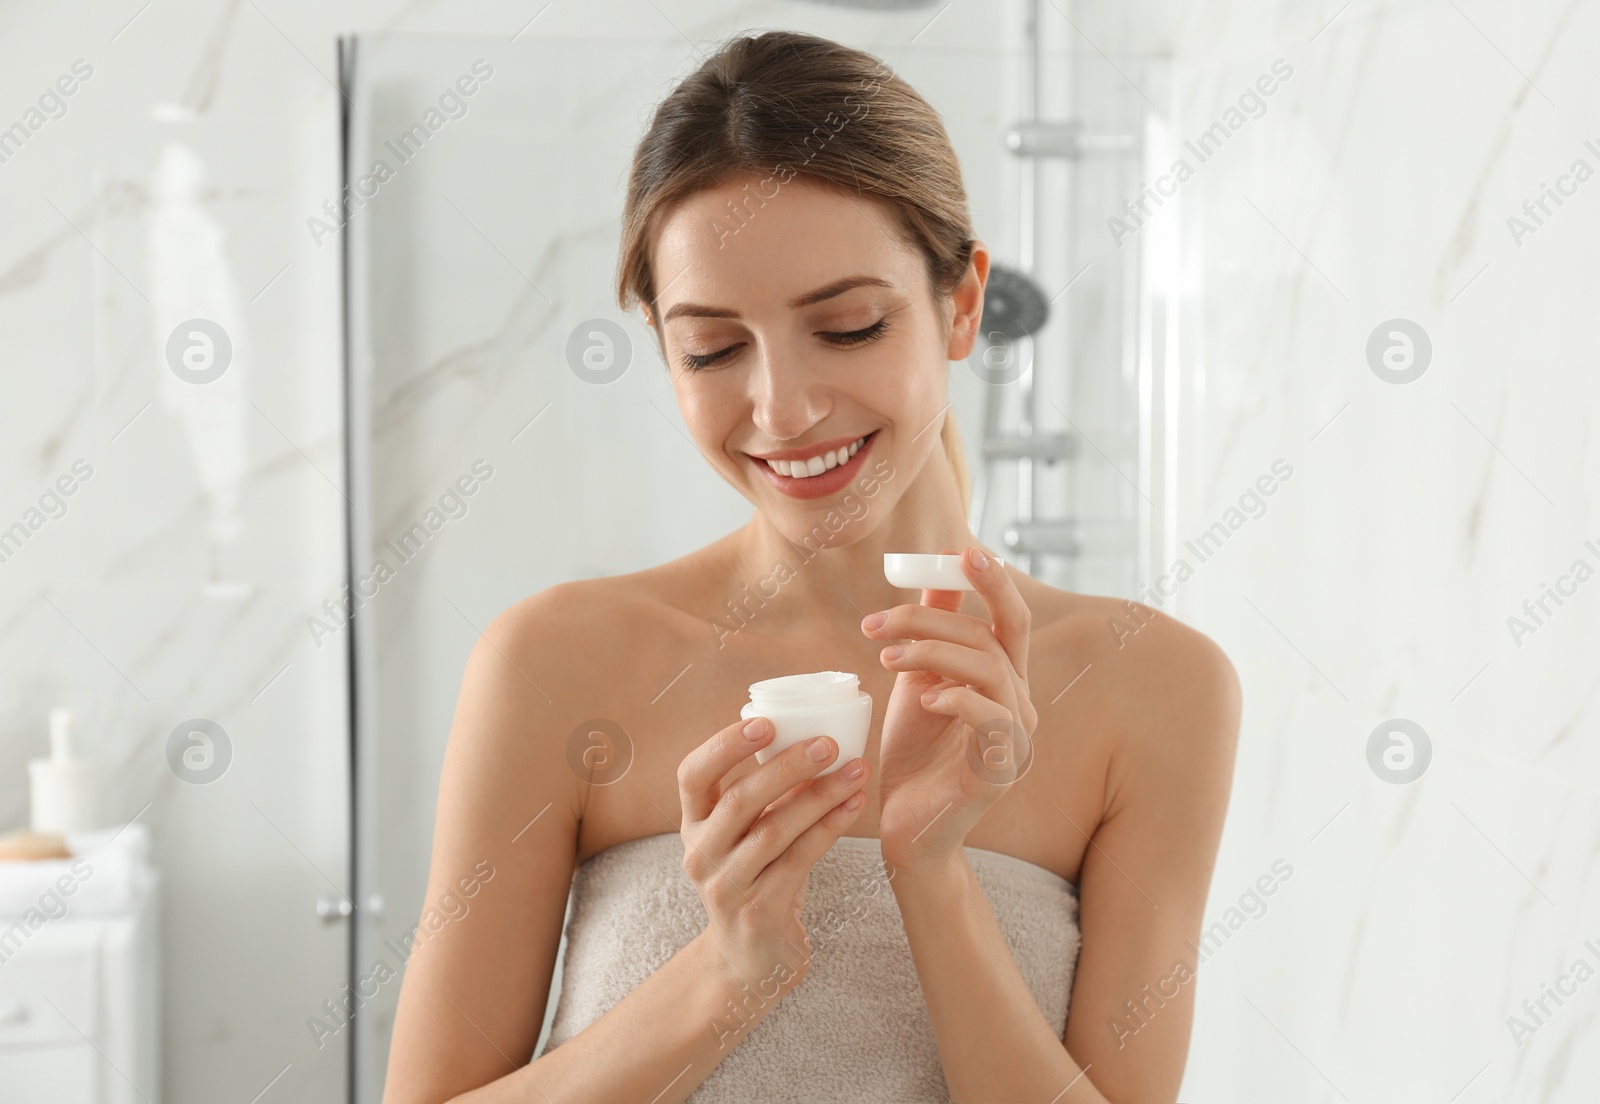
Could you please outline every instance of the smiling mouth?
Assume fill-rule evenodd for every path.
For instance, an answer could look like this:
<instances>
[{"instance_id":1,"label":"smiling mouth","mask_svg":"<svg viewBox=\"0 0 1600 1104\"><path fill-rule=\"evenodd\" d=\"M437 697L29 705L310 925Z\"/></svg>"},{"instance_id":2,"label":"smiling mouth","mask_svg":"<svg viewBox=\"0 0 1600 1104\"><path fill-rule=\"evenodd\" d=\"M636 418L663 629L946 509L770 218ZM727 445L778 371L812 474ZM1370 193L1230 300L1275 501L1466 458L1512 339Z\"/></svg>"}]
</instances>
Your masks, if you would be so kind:
<instances>
[{"instance_id":1,"label":"smiling mouth","mask_svg":"<svg viewBox=\"0 0 1600 1104\"><path fill-rule=\"evenodd\" d=\"M846 446L803 460L770 460L757 458L759 463L766 465L773 472L784 477L800 480L814 478L847 463L876 434L876 429Z\"/></svg>"},{"instance_id":2,"label":"smiling mouth","mask_svg":"<svg viewBox=\"0 0 1600 1104\"><path fill-rule=\"evenodd\" d=\"M751 460L771 486L788 498L801 500L822 499L838 493L854 480L868 459L880 430L875 430L846 445L804 461L774 460L752 456Z\"/></svg>"}]
</instances>

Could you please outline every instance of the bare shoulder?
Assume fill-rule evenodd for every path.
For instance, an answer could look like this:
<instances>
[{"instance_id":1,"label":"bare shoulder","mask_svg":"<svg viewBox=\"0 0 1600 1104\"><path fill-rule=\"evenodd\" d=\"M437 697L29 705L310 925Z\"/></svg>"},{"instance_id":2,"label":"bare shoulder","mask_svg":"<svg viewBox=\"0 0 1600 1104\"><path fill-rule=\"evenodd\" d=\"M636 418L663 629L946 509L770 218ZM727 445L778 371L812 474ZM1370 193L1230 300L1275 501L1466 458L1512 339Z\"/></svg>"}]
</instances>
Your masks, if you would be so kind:
<instances>
[{"instance_id":1,"label":"bare shoulder","mask_svg":"<svg viewBox=\"0 0 1600 1104\"><path fill-rule=\"evenodd\" d=\"M553 975L588 793L569 736L590 713L607 672L626 665L601 662L602 650L627 631L630 592L606 580L585 580L550 586L513 604L478 629L465 667L440 770L424 927L429 948L407 964L393 1031L388 1080L409 1101L450 1099L504 1075L505 1053L529 1055L536 1045ZM470 923L435 926L442 902L457 901L458 888L472 899ZM488 892L467 891L464 876L474 875L494 884ZM495 1041L478 1031L477 1024L495 1024Z\"/></svg>"},{"instance_id":2,"label":"bare shoulder","mask_svg":"<svg viewBox=\"0 0 1600 1104\"><path fill-rule=\"evenodd\" d=\"M1079 701L1092 702L1102 727L1114 732L1120 744L1137 744L1140 751L1164 758L1181 741L1191 753L1198 749L1231 762L1237 735L1241 691L1236 671L1222 648L1204 633L1149 605L1115 597L1071 593L1025 577L1018 584L1033 614L1029 680L1043 687L1080 678L1084 692Z\"/></svg>"},{"instance_id":3,"label":"bare shoulder","mask_svg":"<svg viewBox=\"0 0 1600 1104\"><path fill-rule=\"evenodd\" d=\"M515 704L544 731L565 737L577 724L599 715L622 721L618 705L637 698L633 680L660 686L658 656L674 657L703 640L707 632L704 620L681 608L687 588L680 561L636 572L563 581L546 587L504 608L482 631L468 667L486 673L502 699Z\"/></svg>"},{"instance_id":4,"label":"bare shoulder","mask_svg":"<svg viewBox=\"0 0 1600 1104\"><path fill-rule=\"evenodd\" d=\"M658 569L638 572L565 581L547 587L516 602L502 611L483 632L487 643L518 655L540 659L550 668L572 671L594 670L594 658L622 645L637 647L641 631L659 627L671 612L652 576Z\"/></svg>"},{"instance_id":5,"label":"bare shoulder","mask_svg":"<svg viewBox=\"0 0 1600 1104\"><path fill-rule=\"evenodd\" d=\"M627 678L628 664L614 662L638 647L648 615L647 602L609 577L559 582L512 603L485 625L477 625L478 635L465 662L451 742L462 741L464 756L483 759L511 775L567 779L569 773L552 769L566 753L569 734L582 722L603 712L599 704L616 697L619 679ZM576 814L581 809L583 792L574 775L565 798Z\"/></svg>"},{"instance_id":6,"label":"bare shoulder","mask_svg":"<svg viewBox=\"0 0 1600 1104\"><path fill-rule=\"evenodd\" d=\"M1122 741L1110 758L1107 795L1109 809L1142 808L1170 821L1170 828L1210 842L1208 863L1212 859L1231 791L1242 703L1237 672L1221 647L1203 632L1145 604L1112 598L1114 626L1104 626L1108 694L1122 723Z\"/></svg>"},{"instance_id":7,"label":"bare shoulder","mask_svg":"<svg viewBox=\"0 0 1600 1104\"><path fill-rule=\"evenodd\" d=\"M556 583L525 597L503 610L494 620L484 635L523 647L570 644L574 639L605 631L615 626L618 616L637 612L638 598L635 588L620 584L625 575L570 580Z\"/></svg>"},{"instance_id":8,"label":"bare shoulder","mask_svg":"<svg viewBox=\"0 0 1600 1104\"><path fill-rule=\"evenodd\" d=\"M1201 698L1222 701L1238 695L1237 673L1222 648L1207 635L1162 611L1136 601L1104 596L1079 597L1082 605L1072 629L1084 648L1107 666L1108 682L1123 700L1147 709L1166 701L1182 709L1192 708Z\"/></svg>"}]
</instances>

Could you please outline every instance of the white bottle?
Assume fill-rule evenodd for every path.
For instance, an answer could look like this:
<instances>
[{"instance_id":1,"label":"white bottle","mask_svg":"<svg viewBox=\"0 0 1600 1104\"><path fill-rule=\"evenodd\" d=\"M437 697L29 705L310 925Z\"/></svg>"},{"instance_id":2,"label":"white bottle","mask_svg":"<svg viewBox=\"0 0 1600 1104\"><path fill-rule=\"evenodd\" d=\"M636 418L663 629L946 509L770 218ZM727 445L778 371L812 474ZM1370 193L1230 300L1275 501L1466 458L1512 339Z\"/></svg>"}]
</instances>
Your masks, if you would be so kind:
<instances>
[{"instance_id":1,"label":"white bottle","mask_svg":"<svg viewBox=\"0 0 1600 1104\"><path fill-rule=\"evenodd\" d=\"M859 689L859 676L848 672L826 671L786 676L759 681L749 686L750 701L740 711L744 721L759 716L771 719L777 732L773 740L755 753L758 762L763 764L790 746L819 735L829 735L838 745L837 757L817 775L829 774L865 752L872 710L872 696Z\"/></svg>"},{"instance_id":2,"label":"white bottle","mask_svg":"<svg viewBox=\"0 0 1600 1104\"><path fill-rule=\"evenodd\" d=\"M101 765L95 758L83 755L74 737L72 710L57 707L50 712L50 758L29 761L31 829L36 832L57 834L94 830L104 826L104 778Z\"/></svg>"}]
</instances>

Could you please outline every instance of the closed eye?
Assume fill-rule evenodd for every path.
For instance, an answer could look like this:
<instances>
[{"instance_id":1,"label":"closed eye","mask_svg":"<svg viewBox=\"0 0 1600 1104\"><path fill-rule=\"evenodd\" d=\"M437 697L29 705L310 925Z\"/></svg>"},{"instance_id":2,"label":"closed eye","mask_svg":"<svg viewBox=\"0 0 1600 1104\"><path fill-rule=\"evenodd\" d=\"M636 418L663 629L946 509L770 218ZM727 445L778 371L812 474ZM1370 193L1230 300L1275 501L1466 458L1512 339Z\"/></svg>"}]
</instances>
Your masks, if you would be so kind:
<instances>
[{"instance_id":1,"label":"closed eye","mask_svg":"<svg viewBox=\"0 0 1600 1104\"><path fill-rule=\"evenodd\" d=\"M847 332L822 333L821 336L842 347L849 348L861 345L880 337L888 328L887 319L881 319L875 323L863 329ZM739 348L737 344L710 354L699 355L685 352L682 356L682 362L685 368L692 371L705 368L719 362Z\"/></svg>"},{"instance_id":2,"label":"closed eye","mask_svg":"<svg viewBox=\"0 0 1600 1104\"><path fill-rule=\"evenodd\" d=\"M887 319L880 319L879 321L863 329L846 333L833 333L822 335L848 347L866 343L882 335L887 328Z\"/></svg>"}]
</instances>

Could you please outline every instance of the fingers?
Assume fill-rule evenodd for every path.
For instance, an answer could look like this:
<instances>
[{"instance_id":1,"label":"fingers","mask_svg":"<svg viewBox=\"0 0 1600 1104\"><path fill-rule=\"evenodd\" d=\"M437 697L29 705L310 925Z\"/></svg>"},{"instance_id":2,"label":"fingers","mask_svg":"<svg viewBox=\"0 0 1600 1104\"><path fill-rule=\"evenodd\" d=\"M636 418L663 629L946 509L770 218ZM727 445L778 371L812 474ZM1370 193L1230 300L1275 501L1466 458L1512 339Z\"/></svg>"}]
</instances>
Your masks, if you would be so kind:
<instances>
[{"instance_id":1,"label":"fingers","mask_svg":"<svg viewBox=\"0 0 1600 1104\"><path fill-rule=\"evenodd\" d=\"M1004 567L989 557L984 569L974 568L972 558L978 550L975 545L962 557L963 570L985 602L993 623L989 625L979 618L959 613L960 591L924 590L922 605L903 604L880 612L887 615L882 624L869 628L864 617L861 628L866 636L888 640L921 640L938 638L978 651L989 651L1004 656L1019 677L1026 679L1031 613ZM916 666L901 669L923 669L920 663Z\"/></svg>"},{"instance_id":2,"label":"fingers","mask_svg":"<svg viewBox=\"0 0 1600 1104\"><path fill-rule=\"evenodd\" d=\"M987 782L1005 784L1020 778L1019 769L1024 773L1031 763L1032 743L1028 726L1018 723L1009 710L968 686L950 685L925 692L921 699L923 706L931 712L960 718L971 731L976 744L970 749L969 761L977 774Z\"/></svg>"},{"instance_id":3,"label":"fingers","mask_svg":"<svg viewBox=\"0 0 1600 1104\"><path fill-rule=\"evenodd\" d=\"M860 790L870 771L854 782L841 779L843 770L818 781L795 806L805 806L804 810L796 809L798 822L810 817L810 824L760 870L754 882L756 891L775 893L781 900L799 894L812 868L856 819L865 805L865 794Z\"/></svg>"},{"instance_id":4,"label":"fingers","mask_svg":"<svg viewBox=\"0 0 1600 1104\"><path fill-rule=\"evenodd\" d=\"M767 807L735 847L735 857L750 856L752 869L756 871L778 858L789 845L815 822L853 794L862 790L870 772L864 759L855 759L836 772L811 779L790 791L782 800Z\"/></svg>"},{"instance_id":5,"label":"fingers","mask_svg":"<svg viewBox=\"0 0 1600 1104\"><path fill-rule=\"evenodd\" d=\"M1031 623L1031 612L1007 571L991 557L983 556L981 550L972 545L964 554L962 560L963 571L984 601L993 623L993 634L1009 657L1015 670L1024 676L1027 670L1028 648ZM985 566L977 566L980 555Z\"/></svg>"},{"instance_id":6,"label":"fingers","mask_svg":"<svg viewBox=\"0 0 1600 1104\"><path fill-rule=\"evenodd\" d=\"M930 689L924 692L920 700L929 711L959 718L973 728L993 725L997 718L1010 723L1012 715L1008 709L969 686L950 684Z\"/></svg>"},{"instance_id":7,"label":"fingers","mask_svg":"<svg viewBox=\"0 0 1600 1104\"><path fill-rule=\"evenodd\" d=\"M895 641L910 639L940 638L975 649L1001 650L990 626L977 617L928 606L904 604L883 611L887 616L881 625L868 628L864 617L861 628L864 634L873 638Z\"/></svg>"},{"instance_id":8,"label":"fingers","mask_svg":"<svg viewBox=\"0 0 1600 1104\"><path fill-rule=\"evenodd\" d=\"M861 631L869 637L900 642L880 653L880 660L887 669L919 673L936 682L941 676L962 683L975 683L1000 700L1007 700L1015 694L1006 688L1022 676L1011 668L1011 661L987 624L977 617L925 606L901 605L882 612L887 616L882 624L868 629L864 618Z\"/></svg>"},{"instance_id":9,"label":"fingers","mask_svg":"<svg viewBox=\"0 0 1600 1104\"><path fill-rule=\"evenodd\" d=\"M979 650L937 639L912 640L898 646L900 655L890 655L891 649L885 649L881 660L885 667L898 671L919 672L936 679L944 678L975 687L997 701L1010 701L1017 697L1014 682L1016 676L1011 667L1009 658L996 649Z\"/></svg>"},{"instance_id":10,"label":"fingers","mask_svg":"<svg viewBox=\"0 0 1600 1104\"><path fill-rule=\"evenodd\" d=\"M770 719L757 717L748 722L741 720L719 731L688 754L680 764L678 772L680 798L685 824L702 822L711 814L721 794L719 782L733 767L769 742L774 732ZM756 739L748 738L745 730L754 728Z\"/></svg>"},{"instance_id":11,"label":"fingers","mask_svg":"<svg viewBox=\"0 0 1600 1104\"><path fill-rule=\"evenodd\" d=\"M769 806L793 788L812 779L838 755L838 745L831 737L819 736L791 746L731 784L723 791L701 827L696 845L714 855L728 854L740 843ZM761 870L757 867L737 884L748 885ZM825 752L821 759L812 759L809 754L817 748Z\"/></svg>"}]
</instances>

